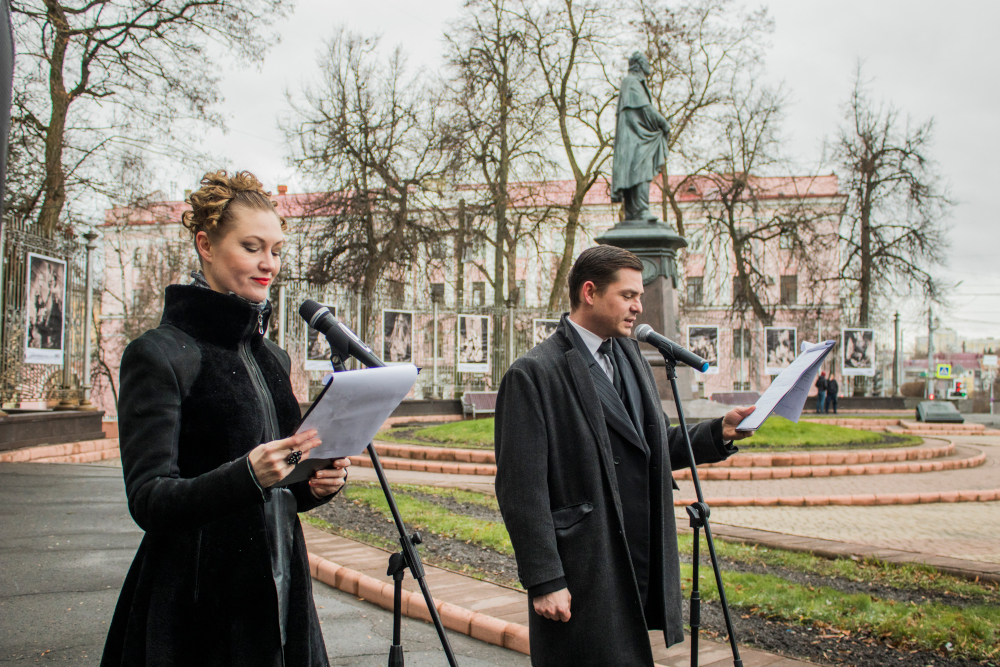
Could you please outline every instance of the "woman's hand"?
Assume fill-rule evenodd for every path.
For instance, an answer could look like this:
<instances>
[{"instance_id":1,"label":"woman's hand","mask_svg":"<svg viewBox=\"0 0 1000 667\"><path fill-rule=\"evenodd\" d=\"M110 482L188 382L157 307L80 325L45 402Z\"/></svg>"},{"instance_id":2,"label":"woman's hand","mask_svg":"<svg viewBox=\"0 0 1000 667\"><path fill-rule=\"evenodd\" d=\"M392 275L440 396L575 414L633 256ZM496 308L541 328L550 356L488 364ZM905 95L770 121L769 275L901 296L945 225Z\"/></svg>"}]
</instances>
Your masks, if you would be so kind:
<instances>
[{"instance_id":1,"label":"woman's hand","mask_svg":"<svg viewBox=\"0 0 1000 667\"><path fill-rule=\"evenodd\" d=\"M310 430L303 433L294 435L284 439L261 444L251 451L249 457L250 463L258 482L262 488L269 488L291 473L295 466L287 462L289 455L295 451L302 452L301 460L308 458L310 450L321 444L317 430Z\"/></svg>"},{"instance_id":2,"label":"woman's hand","mask_svg":"<svg viewBox=\"0 0 1000 667\"><path fill-rule=\"evenodd\" d=\"M309 480L310 490L317 499L320 499L333 494L340 490L346 484L347 478L347 469L350 465L350 460L346 458L335 459L332 463L332 467L316 470Z\"/></svg>"}]
</instances>

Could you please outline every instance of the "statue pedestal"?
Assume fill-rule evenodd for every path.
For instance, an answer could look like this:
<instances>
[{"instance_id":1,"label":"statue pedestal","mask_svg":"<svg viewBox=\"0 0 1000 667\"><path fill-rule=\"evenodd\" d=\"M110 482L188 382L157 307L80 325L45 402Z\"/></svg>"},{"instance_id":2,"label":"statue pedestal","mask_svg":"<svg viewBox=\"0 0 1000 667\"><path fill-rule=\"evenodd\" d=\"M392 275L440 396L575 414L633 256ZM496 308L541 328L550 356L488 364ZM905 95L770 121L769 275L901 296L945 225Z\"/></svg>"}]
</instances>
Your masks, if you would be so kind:
<instances>
[{"instance_id":1,"label":"statue pedestal","mask_svg":"<svg viewBox=\"0 0 1000 667\"><path fill-rule=\"evenodd\" d=\"M594 240L600 243L623 248L630 251L639 257L644 266L643 279L645 293L642 299L643 311L637 319L636 324L646 323L659 333L682 345L686 342L680 333L677 315L677 293L678 275L676 265L676 251L687 246L685 239L677 234L669 225L659 221L624 221ZM640 344L644 355L652 366L661 400L673 400L662 357L656 349L645 344ZM682 402L690 401L693 397L691 386L694 370L678 364L677 375L678 388Z\"/></svg>"}]
</instances>

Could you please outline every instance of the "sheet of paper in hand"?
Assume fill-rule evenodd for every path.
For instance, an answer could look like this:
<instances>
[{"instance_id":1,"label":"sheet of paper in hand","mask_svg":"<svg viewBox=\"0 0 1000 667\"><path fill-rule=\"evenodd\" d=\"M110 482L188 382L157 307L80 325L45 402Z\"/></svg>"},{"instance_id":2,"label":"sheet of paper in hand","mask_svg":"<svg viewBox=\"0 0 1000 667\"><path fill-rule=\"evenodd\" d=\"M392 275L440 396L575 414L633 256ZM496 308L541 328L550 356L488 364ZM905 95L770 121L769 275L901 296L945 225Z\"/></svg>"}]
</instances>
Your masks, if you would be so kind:
<instances>
[{"instance_id":1,"label":"sheet of paper in hand","mask_svg":"<svg viewBox=\"0 0 1000 667\"><path fill-rule=\"evenodd\" d=\"M417 367L411 364L392 366L334 373L330 381L308 410L296 432L316 429L322 444L309 452L309 457L298 464L295 469L276 486L284 486L307 479L314 470L328 467L333 459L359 454L364 450L387 419L413 387L418 373Z\"/></svg>"},{"instance_id":2,"label":"sheet of paper in hand","mask_svg":"<svg viewBox=\"0 0 1000 667\"><path fill-rule=\"evenodd\" d=\"M756 403L756 410L744 419L736 428L741 431L752 431L758 429L771 414L777 414L797 423L808 395L822 362L833 347L837 341L829 340L815 345L802 343L802 352L791 364L778 375Z\"/></svg>"}]
</instances>

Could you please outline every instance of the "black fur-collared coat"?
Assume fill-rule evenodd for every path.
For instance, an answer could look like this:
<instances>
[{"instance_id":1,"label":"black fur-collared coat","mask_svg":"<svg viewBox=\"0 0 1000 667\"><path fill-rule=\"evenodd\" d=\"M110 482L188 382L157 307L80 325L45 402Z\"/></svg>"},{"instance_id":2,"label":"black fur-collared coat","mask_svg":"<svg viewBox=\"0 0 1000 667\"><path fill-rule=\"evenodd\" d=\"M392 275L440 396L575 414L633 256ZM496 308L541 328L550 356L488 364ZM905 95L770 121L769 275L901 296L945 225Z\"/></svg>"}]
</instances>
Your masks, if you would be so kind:
<instances>
[{"instance_id":1,"label":"black fur-collared coat","mask_svg":"<svg viewBox=\"0 0 1000 667\"><path fill-rule=\"evenodd\" d=\"M145 535L126 578L109 631L101 666L255 666L320 667L329 664L313 600L307 552L296 513L319 506L305 482L289 487L290 491L261 491L249 466L248 453L260 443L291 436L300 421L300 410L290 384L288 355L264 337L271 308L194 285L167 287L161 325L129 344L122 358L119 409L120 444L129 510ZM285 555L272 567L275 525L287 537ZM276 516L274 504L276 496L284 499L284 507Z\"/></svg>"},{"instance_id":2,"label":"black fur-collared coat","mask_svg":"<svg viewBox=\"0 0 1000 667\"><path fill-rule=\"evenodd\" d=\"M501 381L496 406L495 442L497 466L496 495L515 553L520 581L527 590L542 593L567 587L572 597L569 622L550 621L535 613L529 601L529 630L532 665L551 667L653 666L648 630L663 630L667 646L683 641L680 573L671 470L689 465L682 430L668 427L651 369L633 338L615 338L635 374L642 400L645 439L649 449L649 568L647 604L643 606L626 538L622 498L636 489L620 488L616 467L619 463L609 433L609 421L591 373L593 355L575 345L565 316L554 334L514 362ZM689 428L693 452L698 464L723 460L736 451L722 440L722 419L713 420Z\"/></svg>"}]
</instances>

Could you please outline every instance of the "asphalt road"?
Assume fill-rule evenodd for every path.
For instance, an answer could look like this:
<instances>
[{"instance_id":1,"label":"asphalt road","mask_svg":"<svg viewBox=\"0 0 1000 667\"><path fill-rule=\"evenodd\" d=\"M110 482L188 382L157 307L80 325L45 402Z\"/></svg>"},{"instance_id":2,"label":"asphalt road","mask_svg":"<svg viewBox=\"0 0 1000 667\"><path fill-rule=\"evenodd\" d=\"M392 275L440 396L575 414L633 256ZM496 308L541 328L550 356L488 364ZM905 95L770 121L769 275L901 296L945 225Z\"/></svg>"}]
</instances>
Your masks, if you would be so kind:
<instances>
[{"instance_id":1,"label":"asphalt road","mask_svg":"<svg viewBox=\"0 0 1000 667\"><path fill-rule=\"evenodd\" d=\"M56 663L86 666L99 664L107 630L122 583L143 534L128 515L120 467L59 464L0 464L0 665L29 665ZM392 628L391 613L314 580L315 599L332 665L385 666ZM404 619L403 640L408 667L447 665L433 625ZM529 665L529 657L450 632L451 643L462 666Z\"/></svg>"}]
</instances>

